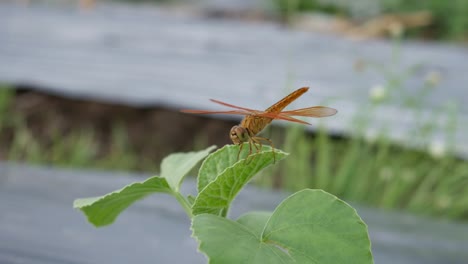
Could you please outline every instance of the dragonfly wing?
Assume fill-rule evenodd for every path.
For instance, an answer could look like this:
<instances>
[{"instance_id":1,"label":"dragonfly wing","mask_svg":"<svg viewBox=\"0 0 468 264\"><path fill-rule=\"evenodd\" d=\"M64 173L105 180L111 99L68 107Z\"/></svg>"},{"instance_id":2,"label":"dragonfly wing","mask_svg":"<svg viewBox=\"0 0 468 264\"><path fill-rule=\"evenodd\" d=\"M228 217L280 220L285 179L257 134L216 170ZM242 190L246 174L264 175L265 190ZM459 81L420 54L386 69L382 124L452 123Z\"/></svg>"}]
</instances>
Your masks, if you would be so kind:
<instances>
[{"instance_id":1,"label":"dragonfly wing","mask_svg":"<svg viewBox=\"0 0 468 264\"><path fill-rule=\"evenodd\" d=\"M297 116L316 117L325 117L335 115L337 112L337 110L332 108L321 106L313 106L315 107L311 107L281 112L281 114L289 116Z\"/></svg>"},{"instance_id":2,"label":"dragonfly wing","mask_svg":"<svg viewBox=\"0 0 468 264\"><path fill-rule=\"evenodd\" d=\"M278 113L260 112L258 112L254 114L255 116L264 117L277 120L285 120L287 121L310 125L310 123L304 121L293 117L288 115L284 115L282 112Z\"/></svg>"},{"instance_id":3,"label":"dragonfly wing","mask_svg":"<svg viewBox=\"0 0 468 264\"><path fill-rule=\"evenodd\" d=\"M324 117L331 116L337 113L337 110L328 107L318 106L314 106L316 107L311 107L294 110L279 112L280 113L270 112L265 112L257 111L254 115L273 119L284 120L304 124L311 124L304 121L293 117L293 116L316 117Z\"/></svg>"},{"instance_id":4,"label":"dragonfly wing","mask_svg":"<svg viewBox=\"0 0 468 264\"><path fill-rule=\"evenodd\" d=\"M209 100L215 103L223 105L228 107L237 109L242 110L248 111L253 113L256 112L263 112L261 111L260 111L252 109L242 107L234 105L217 100L213 99L211 99Z\"/></svg>"},{"instance_id":5,"label":"dragonfly wing","mask_svg":"<svg viewBox=\"0 0 468 264\"><path fill-rule=\"evenodd\" d=\"M185 109L179 111L186 113L199 114L222 114L243 115L252 115L263 112L263 111L256 110L237 106L217 100L213 99L209 100L213 102L225 106L232 108L237 109L239 110L218 111L202 110L197 110Z\"/></svg>"},{"instance_id":6,"label":"dragonfly wing","mask_svg":"<svg viewBox=\"0 0 468 264\"><path fill-rule=\"evenodd\" d=\"M183 109L179 111L184 113L201 114L221 114L240 115L247 115L251 114L251 112L240 110L221 111L200 110Z\"/></svg>"},{"instance_id":7,"label":"dragonfly wing","mask_svg":"<svg viewBox=\"0 0 468 264\"><path fill-rule=\"evenodd\" d=\"M318 106L305 108L294 110L279 112L272 112L256 110L242 107L223 102L215 99L209 99L213 102L222 105L239 110L220 111L200 110L196 110L184 109L180 111L185 113L200 114L217 114L240 115L251 115L255 116L268 118L273 119L284 120L304 124L311 124L309 123L293 117L294 116L317 117L322 117L331 116L337 113L337 110L328 107Z\"/></svg>"}]
</instances>

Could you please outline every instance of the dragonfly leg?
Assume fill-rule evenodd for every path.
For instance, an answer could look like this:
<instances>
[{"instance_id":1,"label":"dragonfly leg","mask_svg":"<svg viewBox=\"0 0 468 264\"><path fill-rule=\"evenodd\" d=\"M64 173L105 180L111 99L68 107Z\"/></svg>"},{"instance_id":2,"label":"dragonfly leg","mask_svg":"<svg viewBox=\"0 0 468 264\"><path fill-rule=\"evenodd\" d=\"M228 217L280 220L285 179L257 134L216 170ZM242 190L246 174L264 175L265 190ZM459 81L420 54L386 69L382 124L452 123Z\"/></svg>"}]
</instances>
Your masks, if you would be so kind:
<instances>
[{"instance_id":1,"label":"dragonfly leg","mask_svg":"<svg viewBox=\"0 0 468 264\"><path fill-rule=\"evenodd\" d=\"M259 143L260 145L261 146L262 146L261 141L262 140L269 142L270 147L271 145L274 160L273 164L274 163L276 162L276 158L274 148L275 150L273 143L270 139L262 137L256 137L252 139L254 140L254 141Z\"/></svg>"},{"instance_id":2,"label":"dragonfly leg","mask_svg":"<svg viewBox=\"0 0 468 264\"><path fill-rule=\"evenodd\" d=\"M257 151L258 154L260 152L262 148L262 144L261 141L260 141L256 138L252 138L253 145L254 145ZM257 146L258 143L261 146Z\"/></svg>"},{"instance_id":3,"label":"dragonfly leg","mask_svg":"<svg viewBox=\"0 0 468 264\"><path fill-rule=\"evenodd\" d=\"M244 145L242 142L240 145L239 151L237 156L237 160L239 160L240 154Z\"/></svg>"}]
</instances>

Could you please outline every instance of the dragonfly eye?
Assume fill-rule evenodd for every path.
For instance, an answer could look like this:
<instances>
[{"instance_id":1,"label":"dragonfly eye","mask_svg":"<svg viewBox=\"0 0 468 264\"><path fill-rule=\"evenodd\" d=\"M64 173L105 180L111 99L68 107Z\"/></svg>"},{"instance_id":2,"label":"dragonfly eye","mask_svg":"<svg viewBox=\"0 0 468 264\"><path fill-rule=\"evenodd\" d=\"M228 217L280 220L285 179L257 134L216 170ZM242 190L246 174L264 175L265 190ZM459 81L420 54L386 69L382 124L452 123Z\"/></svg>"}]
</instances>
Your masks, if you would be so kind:
<instances>
[{"instance_id":1,"label":"dragonfly eye","mask_svg":"<svg viewBox=\"0 0 468 264\"><path fill-rule=\"evenodd\" d=\"M243 133L244 129L242 127L238 126L235 126L231 128L230 134L230 138L234 144L240 144L245 141L244 138Z\"/></svg>"},{"instance_id":2,"label":"dragonfly eye","mask_svg":"<svg viewBox=\"0 0 468 264\"><path fill-rule=\"evenodd\" d=\"M230 133L230 137L233 143L236 144L240 144L244 142L248 142L249 138L249 135L247 130L241 126L234 126L233 128L232 126Z\"/></svg>"}]
</instances>

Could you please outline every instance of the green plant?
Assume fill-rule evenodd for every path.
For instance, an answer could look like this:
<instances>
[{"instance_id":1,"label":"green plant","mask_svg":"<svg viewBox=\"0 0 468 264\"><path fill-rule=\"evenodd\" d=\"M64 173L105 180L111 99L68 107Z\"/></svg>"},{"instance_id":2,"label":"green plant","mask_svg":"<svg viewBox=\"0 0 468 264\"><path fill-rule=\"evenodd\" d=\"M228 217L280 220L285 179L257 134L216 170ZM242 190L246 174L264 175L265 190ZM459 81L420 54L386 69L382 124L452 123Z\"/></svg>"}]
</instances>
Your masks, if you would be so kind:
<instances>
[{"instance_id":1,"label":"green plant","mask_svg":"<svg viewBox=\"0 0 468 264\"><path fill-rule=\"evenodd\" d=\"M74 167L84 167L93 164L97 152L96 141L92 128L87 128L74 131L67 135L63 135L56 131L52 134L51 142L49 147L41 147L42 151L46 153L47 161L55 165Z\"/></svg>"},{"instance_id":2,"label":"green plant","mask_svg":"<svg viewBox=\"0 0 468 264\"><path fill-rule=\"evenodd\" d=\"M15 133L12 141L8 150L8 159L17 161L22 160L27 160L32 163L41 163L43 160L43 155L41 154L40 147L31 131L29 130L23 117L16 114L13 118L7 117L12 126L15 127ZM4 129L8 128L6 126Z\"/></svg>"},{"instance_id":3,"label":"green plant","mask_svg":"<svg viewBox=\"0 0 468 264\"><path fill-rule=\"evenodd\" d=\"M161 166L161 175L152 177L143 182L133 183L119 190L103 196L75 200L74 207L82 210L92 224L98 227L111 224L122 211L138 200L152 193L165 193L174 196L180 203L191 220L193 235L199 243L199 250L206 254L210 263L366 263L373 263L367 228L354 209L334 196L323 191L307 189L298 192L285 199L272 213L260 212L247 213L236 220L232 220L227 217L230 206L237 194L249 181L259 171L273 163L285 158L287 154L279 150L272 151L270 147L263 147L262 151L248 156L247 146L241 154L241 159L237 160L239 146L228 145L208 156L200 167L197 186L198 192L197 197L185 196L180 192L180 186L185 175L200 161L205 158L215 147L196 152L172 154L163 160Z\"/></svg>"},{"instance_id":4,"label":"green plant","mask_svg":"<svg viewBox=\"0 0 468 264\"><path fill-rule=\"evenodd\" d=\"M415 1L393 0L383 0L381 3L382 12L407 12L425 10L431 12L434 18L434 20L431 27L420 32L415 32L415 34L429 35L429 36L438 38L449 39L462 40L468 36L468 16L466 15L468 12L468 1L466 0L443 1L437 0Z\"/></svg>"},{"instance_id":5,"label":"green plant","mask_svg":"<svg viewBox=\"0 0 468 264\"><path fill-rule=\"evenodd\" d=\"M13 89L5 85L0 85L0 132L5 125L5 123L6 123L10 121L9 110L11 103L13 99L14 93Z\"/></svg>"},{"instance_id":6,"label":"green plant","mask_svg":"<svg viewBox=\"0 0 468 264\"><path fill-rule=\"evenodd\" d=\"M102 168L109 169L118 169L122 170L135 169L138 167L138 158L137 154L133 151L128 134L128 131L122 123L116 123L112 128L108 154L100 160L99 160L97 165Z\"/></svg>"},{"instance_id":7,"label":"green plant","mask_svg":"<svg viewBox=\"0 0 468 264\"><path fill-rule=\"evenodd\" d=\"M290 22L294 15L299 12L306 12L310 11L327 13L336 14L343 14L347 13L346 7L343 7L347 5L340 5L335 2L330 1L312 0L273 0L273 6L276 11L285 22Z\"/></svg>"},{"instance_id":8,"label":"green plant","mask_svg":"<svg viewBox=\"0 0 468 264\"><path fill-rule=\"evenodd\" d=\"M279 164L279 168L270 173L279 175L280 187L289 191L295 191L305 188L319 188L350 201L382 208L398 208L421 214L431 215L449 218L468 219L468 163L448 153L435 155L422 150L405 147L392 142L383 130L381 134L370 135L365 137L356 135L348 139L332 139L325 130L319 130L317 134L311 136L302 126L294 126L286 130L286 143L284 147L291 152L292 157ZM269 187L273 186L271 182L263 180L257 183ZM319 174L328 175L326 179Z\"/></svg>"},{"instance_id":9,"label":"green plant","mask_svg":"<svg viewBox=\"0 0 468 264\"><path fill-rule=\"evenodd\" d=\"M411 12L428 11L432 16L432 22L430 26L414 29L409 29L405 35L436 39L445 39L466 41L468 37L468 0L441 1L437 0L412 1L398 0L383 0L374 2L370 1L364 6L356 2L350 1L322 0L274 0L273 7L284 21L290 22L295 15L300 12L317 12L350 16L358 20L368 19L370 16L390 14L399 14Z\"/></svg>"}]
</instances>

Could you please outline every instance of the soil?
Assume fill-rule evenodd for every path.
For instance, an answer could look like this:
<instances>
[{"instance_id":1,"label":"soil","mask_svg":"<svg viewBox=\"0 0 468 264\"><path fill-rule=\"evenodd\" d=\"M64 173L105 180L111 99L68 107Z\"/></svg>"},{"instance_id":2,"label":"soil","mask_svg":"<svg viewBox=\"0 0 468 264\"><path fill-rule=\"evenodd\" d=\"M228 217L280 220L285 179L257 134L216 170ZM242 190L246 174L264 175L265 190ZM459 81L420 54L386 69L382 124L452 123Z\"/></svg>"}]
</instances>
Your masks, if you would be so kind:
<instances>
[{"instance_id":1,"label":"soil","mask_svg":"<svg viewBox=\"0 0 468 264\"><path fill-rule=\"evenodd\" d=\"M140 157L144 156L158 164L161 159L170 153L182 151L193 151L194 147L202 147L214 144L219 147L231 143L228 136L230 128L238 122L217 120L201 116L186 114L159 107L135 107L105 102L80 100L48 94L30 88L18 87L15 91L12 101L7 111L7 117L21 117L23 127L27 129L43 149L51 148L55 138L64 138L78 131L91 131L98 147L98 158L103 158L112 151L112 135L116 127L123 128L127 135L129 148L134 153ZM4 125L0 138L0 159L5 160L8 156L9 151L19 125Z\"/></svg>"}]
</instances>

